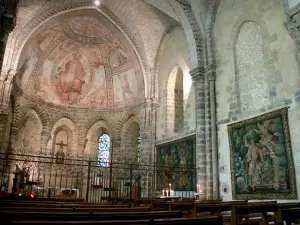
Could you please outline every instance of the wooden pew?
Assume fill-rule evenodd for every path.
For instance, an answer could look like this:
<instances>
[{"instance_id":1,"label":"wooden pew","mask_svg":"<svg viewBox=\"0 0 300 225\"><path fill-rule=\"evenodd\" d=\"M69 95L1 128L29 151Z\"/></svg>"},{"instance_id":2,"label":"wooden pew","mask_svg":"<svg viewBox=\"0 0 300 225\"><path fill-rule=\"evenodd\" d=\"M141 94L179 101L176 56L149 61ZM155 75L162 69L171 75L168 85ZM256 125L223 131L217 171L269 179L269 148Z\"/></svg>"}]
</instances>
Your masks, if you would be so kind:
<instances>
[{"instance_id":1,"label":"wooden pew","mask_svg":"<svg viewBox=\"0 0 300 225\"><path fill-rule=\"evenodd\" d=\"M120 207L122 208L114 207L101 207L93 208L83 207L83 209L80 205L79 207L65 207L59 208L43 207L42 210L44 212L135 212L150 211L150 207L134 207L128 208ZM34 211L38 212L41 211L41 208L35 207L7 207L3 208L0 208L0 214L2 210L3 211L14 211L23 212Z\"/></svg>"},{"instance_id":2,"label":"wooden pew","mask_svg":"<svg viewBox=\"0 0 300 225\"><path fill-rule=\"evenodd\" d=\"M274 212L274 216L272 217L273 221L277 224L283 224L283 221L286 221L287 224L296 223L298 218L299 220L300 218L300 203L296 202L298 203L277 203L277 205L275 206L267 206L267 211L270 212Z\"/></svg>"},{"instance_id":3,"label":"wooden pew","mask_svg":"<svg viewBox=\"0 0 300 225\"><path fill-rule=\"evenodd\" d=\"M113 204L114 205L108 204L78 204L60 203L39 203L21 202L13 202L15 203L7 202L0 202L0 208L9 207L33 207L58 208L65 208L63 207L70 208L76 207L87 208L101 208L108 207L112 208L115 207L119 208L124 207L124 208L129 207L129 205Z\"/></svg>"},{"instance_id":4,"label":"wooden pew","mask_svg":"<svg viewBox=\"0 0 300 225\"><path fill-rule=\"evenodd\" d=\"M25 220L54 221L70 221L75 220L79 221L84 220L132 220L136 219L138 220L145 219L168 218L180 218L183 216L181 211L161 211L139 212L98 212L94 213L72 212L66 213L68 212L53 212L55 213L47 212L28 212L20 211L22 212L16 211L2 211L0 215L0 221L8 221L11 219Z\"/></svg>"},{"instance_id":5,"label":"wooden pew","mask_svg":"<svg viewBox=\"0 0 300 225\"><path fill-rule=\"evenodd\" d=\"M271 202L260 202L258 203L250 203L246 205L233 205L231 210L232 214L231 219L231 223L232 225L245 224L258 224L256 223L263 224L267 224L268 218L268 207L273 207L271 208L277 207L277 203ZM256 219L251 219L255 217L259 217Z\"/></svg>"},{"instance_id":6,"label":"wooden pew","mask_svg":"<svg viewBox=\"0 0 300 225\"><path fill-rule=\"evenodd\" d=\"M214 204L208 204L196 203L194 204L193 215L195 217L200 213L205 214L203 213L208 213L212 215L220 215L224 212L227 212L232 210L232 206L235 205L243 205L247 204L247 201L229 201L225 202L222 202Z\"/></svg>"},{"instance_id":7,"label":"wooden pew","mask_svg":"<svg viewBox=\"0 0 300 225\"><path fill-rule=\"evenodd\" d=\"M165 219L143 220L125 220L119 221L121 220L115 221L117 220L111 221L66 221L68 222L62 221L13 221L15 220L10 221L10 224L46 224L44 225L73 224L81 225L90 224L110 225L125 224L130 224L137 225L135 224L144 225L179 225L183 224L192 225L222 225L222 220L220 217L214 216L210 216L212 217L189 218L177 218Z\"/></svg>"}]
</instances>

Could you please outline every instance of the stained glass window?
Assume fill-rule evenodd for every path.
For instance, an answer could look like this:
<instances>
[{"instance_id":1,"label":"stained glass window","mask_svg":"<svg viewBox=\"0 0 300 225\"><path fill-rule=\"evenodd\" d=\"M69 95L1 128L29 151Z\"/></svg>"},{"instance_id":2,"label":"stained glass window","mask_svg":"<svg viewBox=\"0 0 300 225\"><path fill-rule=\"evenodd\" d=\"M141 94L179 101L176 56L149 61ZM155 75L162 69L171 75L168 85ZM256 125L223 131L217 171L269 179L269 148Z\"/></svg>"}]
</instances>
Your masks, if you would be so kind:
<instances>
[{"instance_id":1,"label":"stained glass window","mask_svg":"<svg viewBox=\"0 0 300 225\"><path fill-rule=\"evenodd\" d=\"M138 145L137 158L137 162L139 163L140 162L140 158L141 144L141 136L139 136L138 139Z\"/></svg>"},{"instance_id":2,"label":"stained glass window","mask_svg":"<svg viewBox=\"0 0 300 225\"><path fill-rule=\"evenodd\" d=\"M110 144L110 139L109 135L108 135L104 133L100 136L98 146L98 166L107 167L109 166L109 162Z\"/></svg>"}]
</instances>

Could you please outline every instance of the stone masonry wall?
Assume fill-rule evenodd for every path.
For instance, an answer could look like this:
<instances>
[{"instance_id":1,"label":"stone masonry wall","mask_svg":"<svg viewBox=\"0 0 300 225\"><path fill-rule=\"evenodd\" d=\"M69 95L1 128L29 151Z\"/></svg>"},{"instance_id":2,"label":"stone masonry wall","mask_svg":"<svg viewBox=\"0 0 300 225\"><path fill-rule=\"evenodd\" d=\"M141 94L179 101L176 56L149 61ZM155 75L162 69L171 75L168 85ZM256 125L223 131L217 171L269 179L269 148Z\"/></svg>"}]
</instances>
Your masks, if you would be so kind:
<instances>
[{"instance_id":1,"label":"stone masonry wall","mask_svg":"<svg viewBox=\"0 0 300 225\"><path fill-rule=\"evenodd\" d=\"M166 35L160 47L157 59L157 68L156 68L158 80L159 98L159 106L157 110L156 133L156 144L157 144L169 141L195 133L196 126L195 121L195 93L191 77L189 73L191 67L188 44L182 28L180 27L173 27ZM183 72L183 78L182 82L183 92L181 97L181 91L175 89L176 76L172 74L177 68ZM179 132L175 132L175 125L177 121L176 118L180 124L183 118L184 127ZM177 103L183 95L183 111L180 107L175 109Z\"/></svg>"},{"instance_id":2,"label":"stone masonry wall","mask_svg":"<svg viewBox=\"0 0 300 225\"><path fill-rule=\"evenodd\" d=\"M50 153L54 148L56 134L60 131L65 131L68 135L68 148L69 154L88 160L90 156L95 157L97 152L99 135L104 131L109 134L115 143L114 152L114 161L120 160L124 155L122 151L132 151L133 144L125 144L125 149L119 146L126 142L129 135L121 134L123 129L127 132L132 132L138 137L135 131L143 131L143 124L138 121L144 121L144 108L143 104L138 105L130 109L125 109L121 111L114 110L84 109L67 107L46 103L38 99L32 99L27 96L15 85L13 90L16 101L15 106L15 112L12 125L11 139L12 147L18 149L29 152L33 152L45 151ZM141 152L141 156L150 154ZM141 142L143 152L143 138Z\"/></svg>"},{"instance_id":3,"label":"stone masonry wall","mask_svg":"<svg viewBox=\"0 0 300 225\"><path fill-rule=\"evenodd\" d=\"M232 200L231 189L230 158L227 125L234 122L257 116L263 113L285 106L289 106L289 119L290 129L294 159L296 166L296 173L298 193L300 189L300 173L298 164L300 163L300 142L299 137L300 133L299 124L300 126L299 83L299 74L298 67L295 55L295 47L293 41L284 25L286 19L284 5L282 1L278 0L264 0L242 1L229 0L221 2L216 17L216 21L214 29L214 35L216 48L217 68L216 88L217 92L217 111L219 166L220 194L224 200ZM247 42L254 43L259 43L259 38L261 38L261 51L251 49L259 46L246 46ZM249 96L253 96L251 107L244 107ZM244 85L248 85L252 82L251 89L246 89ZM256 65L260 65L260 71L254 71ZM262 94L262 87L266 88L264 94ZM250 25L248 30L243 29Z\"/></svg>"}]
</instances>

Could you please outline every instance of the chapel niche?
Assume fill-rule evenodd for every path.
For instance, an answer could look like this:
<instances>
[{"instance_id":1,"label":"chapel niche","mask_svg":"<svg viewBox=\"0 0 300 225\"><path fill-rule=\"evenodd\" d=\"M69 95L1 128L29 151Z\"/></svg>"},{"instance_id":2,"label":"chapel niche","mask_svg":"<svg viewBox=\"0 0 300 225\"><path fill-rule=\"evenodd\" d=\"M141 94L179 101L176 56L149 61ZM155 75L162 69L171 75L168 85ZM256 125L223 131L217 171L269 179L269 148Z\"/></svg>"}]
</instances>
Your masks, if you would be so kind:
<instances>
[{"instance_id":1,"label":"chapel niche","mask_svg":"<svg viewBox=\"0 0 300 225\"><path fill-rule=\"evenodd\" d=\"M65 156L66 157L69 153L69 147L71 143L69 137L68 139L68 134L69 132L65 130L61 130L57 132L55 136L53 148L54 152L55 160L56 158L56 163L64 163Z\"/></svg>"}]
</instances>

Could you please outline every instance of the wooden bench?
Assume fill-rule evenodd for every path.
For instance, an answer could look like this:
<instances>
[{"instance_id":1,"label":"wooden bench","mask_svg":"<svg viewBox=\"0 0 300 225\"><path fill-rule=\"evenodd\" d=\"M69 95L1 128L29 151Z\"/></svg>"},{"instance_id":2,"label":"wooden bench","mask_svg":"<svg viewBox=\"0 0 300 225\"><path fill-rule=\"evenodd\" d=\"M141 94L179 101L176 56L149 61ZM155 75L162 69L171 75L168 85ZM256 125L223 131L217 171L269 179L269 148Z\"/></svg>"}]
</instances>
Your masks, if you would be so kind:
<instances>
[{"instance_id":1,"label":"wooden bench","mask_svg":"<svg viewBox=\"0 0 300 225\"><path fill-rule=\"evenodd\" d=\"M144 219L169 218L180 218L183 216L181 211L161 211L139 212L98 212L94 213L72 212L53 212L55 213L49 212L35 212L27 211L29 212L20 211L22 212L16 211L1 211L0 218L1 221L8 221L11 219L25 220L54 221L70 221L74 220L78 221L85 220L131 220L135 219L139 220Z\"/></svg>"},{"instance_id":2,"label":"wooden bench","mask_svg":"<svg viewBox=\"0 0 300 225\"><path fill-rule=\"evenodd\" d=\"M134 207L128 208L122 207L120 208L116 207L110 208L112 207L102 207L92 208L77 206L79 207L65 207L59 208L43 207L42 210L44 212L133 212L150 211L150 207ZM3 211L14 211L23 212L34 211L38 212L41 211L41 208L35 207L7 207L3 208L0 208L0 214L2 210Z\"/></svg>"},{"instance_id":3,"label":"wooden bench","mask_svg":"<svg viewBox=\"0 0 300 225\"><path fill-rule=\"evenodd\" d=\"M287 225L288 224L299 222L296 220L300 219L300 203L277 203L276 206L267 206L267 211L270 212L274 212L273 221L277 224L283 224L283 221L286 221Z\"/></svg>"},{"instance_id":4,"label":"wooden bench","mask_svg":"<svg viewBox=\"0 0 300 225\"><path fill-rule=\"evenodd\" d=\"M243 224L256 224L258 223L263 224L267 224L268 218L268 212L271 211L267 209L274 208L274 209L277 207L277 203L273 202L261 202L257 203L250 203L246 205L236 205L232 206L232 212L231 223L232 225Z\"/></svg>"},{"instance_id":5,"label":"wooden bench","mask_svg":"<svg viewBox=\"0 0 300 225\"><path fill-rule=\"evenodd\" d=\"M210 217L190 218L177 218L165 219L143 220L125 220L119 221L121 220L105 221L67 221L69 222L61 221L16 221L12 220L11 219L10 224L43 224L48 225L69 224L75 224L79 225L92 224L109 225L120 224L147 225L179 225L183 224L192 225L222 225L222 221L221 217L213 216Z\"/></svg>"},{"instance_id":6,"label":"wooden bench","mask_svg":"<svg viewBox=\"0 0 300 225\"><path fill-rule=\"evenodd\" d=\"M65 208L63 207L70 208L76 207L85 208L102 208L107 207L111 208L115 207L119 208L123 207L125 208L130 206L128 205L122 205L117 204L113 205L107 204L74 204L62 203L64 204L58 203L48 203L50 204L44 203L38 203L20 202L12 203L0 202L0 208L9 207L36 207L55 208Z\"/></svg>"}]
</instances>

